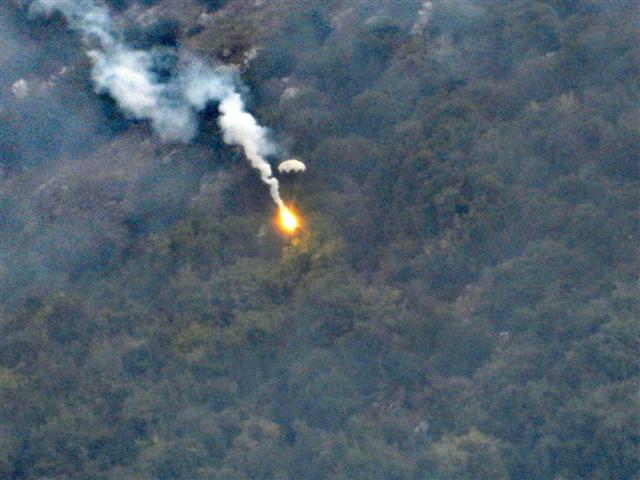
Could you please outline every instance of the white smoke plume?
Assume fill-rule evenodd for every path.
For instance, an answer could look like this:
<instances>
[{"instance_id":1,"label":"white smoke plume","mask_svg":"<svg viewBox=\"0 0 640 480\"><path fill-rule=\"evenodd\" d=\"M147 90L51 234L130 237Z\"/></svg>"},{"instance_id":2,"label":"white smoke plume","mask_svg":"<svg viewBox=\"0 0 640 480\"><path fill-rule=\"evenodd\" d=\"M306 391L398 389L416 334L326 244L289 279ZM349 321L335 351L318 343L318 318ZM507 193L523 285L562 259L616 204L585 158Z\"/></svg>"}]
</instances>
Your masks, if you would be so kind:
<instances>
[{"instance_id":1,"label":"white smoke plume","mask_svg":"<svg viewBox=\"0 0 640 480\"><path fill-rule=\"evenodd\" d=\"M428 22L433 10L433 3L429 0L424 0L420 8L417 13L417 18L411 30L411 34L416 35L422 33Z\"/></svg>"},{"instance_id":2,"label":"white smoke plume","mask_svg":"<svg viewBox=\"0 0 640 480\"><path fill-rule=\"evenodd\" d=\"M13 83L11 88L12 92L17 98L21 99L26 97L29 93L29 84L24 78L20 78L20 79Z\"/></svg>"},{"instance_id":3,"label":"white smoke plume","mask_svg":"<svg viewBox=\"0 0 640 480\"><path fill-rule=\"evenodd\" d=\"M252 166L258 170L262 181L269 185L271 197L280 208L284 206L279 194L278 180L272 176L272 169L265 156L275 153L275 146L269 141L267 129L259 125L251 114L247 112L242 97L236 87L234 69L226 66L210 67L198 59L183 52L171 51L177 58L177 73L161 81L154 69L163 52L152 50L137 50L130 47L123 41L120 33L114 26L107 7L92 0L36 0L30 7L31 13L49 15L57 11L65 17L70 27L81 34L88 49L87 53L93 63L92 76L98 93L107 93L114 99L125 114L132 118L149 120L154 130L163 141L189 142L197 132L197 112L202 111L210 101L217 101L220 114L218 122L223 132L223 139L228 145L241 145Z\"/></svg>"}]
</instances>

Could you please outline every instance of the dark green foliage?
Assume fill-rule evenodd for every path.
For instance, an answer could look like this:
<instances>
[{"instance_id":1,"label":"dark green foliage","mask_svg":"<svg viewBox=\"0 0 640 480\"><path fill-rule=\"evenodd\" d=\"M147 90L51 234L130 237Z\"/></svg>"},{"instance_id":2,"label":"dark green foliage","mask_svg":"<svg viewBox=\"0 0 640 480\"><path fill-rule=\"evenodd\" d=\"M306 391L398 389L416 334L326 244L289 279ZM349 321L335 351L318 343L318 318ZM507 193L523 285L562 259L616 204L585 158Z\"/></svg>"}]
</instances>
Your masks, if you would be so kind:
<instances>
[{"instance_id":1,"label":"dark green foliage","mask_svg":"<svg viewBox=\"0 0 640 480\"><path fill-rule=\"evenodd\" d=\"M178 22L172 19L166 18L161 18L153 23L144 27L135 26L127 31L125 37L128 44L137 49L149 49L153 47L166 46L176 46L180 32Z\"/></svg>"},{"instance_id":2,"label":"dark green foliage","mask_svg":"<svg viewBox=\"0 0 640 480\"><path fill-rule=\"evenodd\" d=\"M534 480L639 479L640 463L638 232L640 134L638 118L638 7L636 2L537 0L435 0L428 22L414 29L420 1L187 2L145 2L169 18L128 32L136 47L180 43L204 55L240 58L249 47L258 46L257 55L241 72L252 88L251 109L309 169L302 177L282 179L282 192L304 216L304 230L294 238L281 237L267 219L275 215L264 188L237 151L221 143L213 109L205 114L196 145L158 145L141 126L110 130L109 141L88 157L85 150L42 168L9 138L19 119L9 118L2 140L3 166L26 161L8 174L0 193L0 417L0 477L16 479L129 479ZM90 97L88 80L73 76L81 91L70 102ZM110 1L111 8L124 12L131 2ZM36 109L33 126L47 123Z\"/></svg>"}]
</instances>

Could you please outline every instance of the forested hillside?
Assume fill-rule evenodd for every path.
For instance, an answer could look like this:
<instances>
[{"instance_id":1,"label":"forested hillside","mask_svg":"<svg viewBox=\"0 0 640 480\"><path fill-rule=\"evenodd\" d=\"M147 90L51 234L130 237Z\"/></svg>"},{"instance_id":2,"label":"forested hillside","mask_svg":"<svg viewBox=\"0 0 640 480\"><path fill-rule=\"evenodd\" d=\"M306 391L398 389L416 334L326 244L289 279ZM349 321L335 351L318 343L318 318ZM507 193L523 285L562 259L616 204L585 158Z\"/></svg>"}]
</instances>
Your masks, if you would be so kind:
<instances>
[{"instance_id":1,"label":"forested hillside","mask_svg":"<svg viewBox=\"0 0 640 480\"><path fill-rule=\"evenodd\" d=\"M304 160L307 172L281 178L283 195L303 218L303 228L293 236L282 235L273 220L277 210L240 149L223 144L214 106L200 114L198 135L190 144L162 143L145 122L127 119L107 94L95 94L80 40L59 15L46 18L29 15L27 1L1 2L0 214L0 477L9 479L200 480L340 480L640 480L638 233L640 133L638 93L640 88L639 4L623 0L272 0L109 0L108 7L134 48L175 45L209 61L238 65L250 109L289 155Z\"/></svg>"}]
</instances>

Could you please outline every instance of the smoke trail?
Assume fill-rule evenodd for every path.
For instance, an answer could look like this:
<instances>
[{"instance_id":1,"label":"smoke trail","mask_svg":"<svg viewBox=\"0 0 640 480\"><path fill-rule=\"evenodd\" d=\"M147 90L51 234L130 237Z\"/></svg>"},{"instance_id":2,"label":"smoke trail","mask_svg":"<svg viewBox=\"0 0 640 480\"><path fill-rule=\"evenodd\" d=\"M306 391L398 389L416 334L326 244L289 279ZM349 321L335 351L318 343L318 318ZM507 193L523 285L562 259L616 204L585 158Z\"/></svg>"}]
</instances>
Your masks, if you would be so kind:
<instances>
[{"instance_id":1,"label":"smoke trail","mask_svg":"<svg viewBox=\"0 0 640 480\"><path fill-rule=\"evenodd\" d=\"M258 170L262 181L269 185L271 197L280 208L285 207L280 197L278 180L272 176L271 167L264 156L275 153L275 146L269 141L267 129L259 125L251 114L246 111L244 102L237 90L234 69L226 66L211 67L194 57L174 49L134 50L122 40L120 32L115 29L107 7L92 0L36 0L30 7L31 13L49 15L56 11L62 13L71 28L81 33L86 44L90 46L87 53L93 63L92 76L97 93L107 93L116 101L123 112L129 117L149 120L154 130L163 141L190 142L197 130L197 112L203 110L210 101L219 102L219 122L225 143L242 147L252 166ZM176 60L177 73L161 80L156 70L168 56Z\"/></svg>"},{"instance_id":2,"label":"smoke trail","mask_svg":"<svg viewBox=\"0 0 640 480\"><path fill-rule=\"evenodd\" d=\"M433 3L429 0L424 0L420 8L417 13L417 18L412 27L411 32L412 35L417 35L422 33L428 22L433 10Z\"/></svg>"}]
</instances>

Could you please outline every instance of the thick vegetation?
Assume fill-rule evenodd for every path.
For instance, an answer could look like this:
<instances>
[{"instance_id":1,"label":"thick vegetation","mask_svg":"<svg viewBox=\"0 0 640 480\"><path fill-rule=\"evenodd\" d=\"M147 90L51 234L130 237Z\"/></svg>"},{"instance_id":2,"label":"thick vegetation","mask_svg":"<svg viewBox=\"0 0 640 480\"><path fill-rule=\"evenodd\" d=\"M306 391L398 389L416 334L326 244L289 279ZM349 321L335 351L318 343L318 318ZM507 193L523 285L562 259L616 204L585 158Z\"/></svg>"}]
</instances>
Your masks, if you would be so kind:
<instances>
[{"instance_id":1,"label":"thick vegetation","mask_svg":"<svg viewBox=\"0 0 640 480\"><path fill-rule=\"evenodd\" d=\"M2 302L0 330L0 477L18 479L345 479L362 480L639 479L638 328L638 230L640 131L638 120L638 6L635 2L548 0L434 1L431 9L413 1L186 2L145 2L167 17L148 27L132 27L128 35L140 45L178 43L212 59L244 62L243 77L252 91L251 109L309 169L303 176L283 180L283 191L305 218L304 230L291 240L263 221L274 214L265 189L239 153L221 144L213 110L202 118L201 133L193 146L158 146L145 128L120 119L94 151L40 164L24 155L14 158L2 191ZM86 60L78 57L74 76L86 75ZM127 13L127 1L111 2L115 14ZM101 107L111 117L117 114L105 99ZM192 19L189 8L209 13Z\"/></svg>"}]
</instances>

